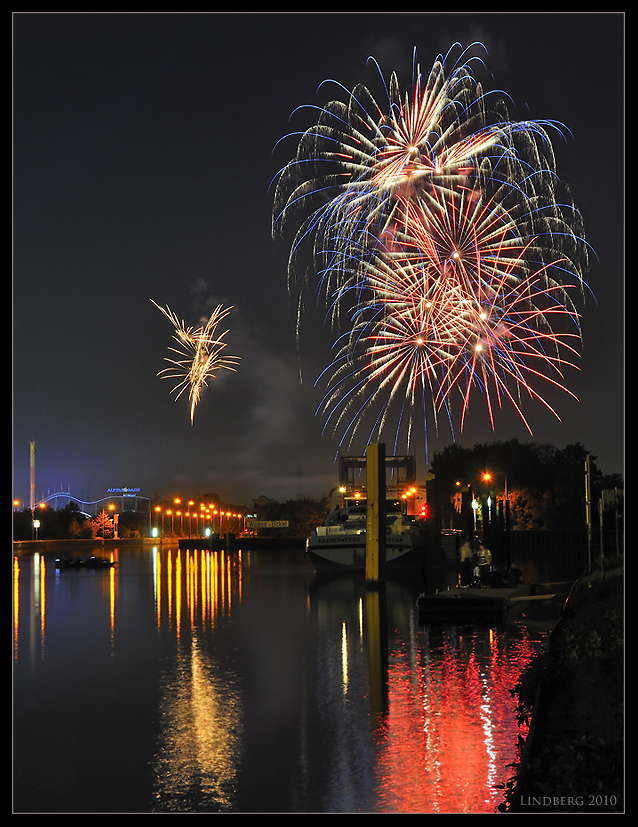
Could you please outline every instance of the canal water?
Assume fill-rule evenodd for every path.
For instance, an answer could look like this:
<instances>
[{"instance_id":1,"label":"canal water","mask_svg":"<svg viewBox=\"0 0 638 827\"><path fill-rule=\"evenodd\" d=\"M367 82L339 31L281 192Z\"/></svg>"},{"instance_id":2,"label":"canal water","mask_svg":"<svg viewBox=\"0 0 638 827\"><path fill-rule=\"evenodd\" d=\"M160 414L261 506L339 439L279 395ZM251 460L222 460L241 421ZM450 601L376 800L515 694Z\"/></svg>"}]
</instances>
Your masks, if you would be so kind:
<instances>
[{"instance_id":1,"label":"canal water","mask_svg":"<svg viewBox=\"0 0 638 827\"><path fill-rule=\"evenodd\" d=\"M421 621L414 602L423 587L418 578L405 582L391 580L372 590L359 577L317 577L301 551L202 551L143 545L106 549L117 563L108 569L55 569L55 555L78 554L71 549L40 553L22 552L14 557L13 740L13 813L493 813L504 798L501 786L511 777L520 733L510 690L534 653L546 645L551 624L522 615L497 624L431 625Z\"/></svg>"}]
</instances>

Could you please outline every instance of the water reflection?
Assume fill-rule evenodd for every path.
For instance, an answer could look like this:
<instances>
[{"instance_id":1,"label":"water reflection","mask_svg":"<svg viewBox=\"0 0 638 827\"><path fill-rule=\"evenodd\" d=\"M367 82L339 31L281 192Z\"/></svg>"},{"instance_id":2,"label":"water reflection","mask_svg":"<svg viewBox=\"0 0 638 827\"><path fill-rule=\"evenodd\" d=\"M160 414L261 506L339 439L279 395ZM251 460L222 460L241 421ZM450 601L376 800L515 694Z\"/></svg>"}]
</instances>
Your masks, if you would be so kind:
<instances>
[{"instance_id":1,"label":"water reflection","mask_svg":"<svg viewBox=\"0 0 638 827\"><path fill-rule=\"evenodd\" d=\"M190 629L215 625L219 618L230 614L233 603L240 603L242 596L242 573L243 555L241 551L231 555L225 551L169 549L161 552L157 547L153 551L153 591L155 600L158 631L162 631L163 624L169 629L174 629L179 637L185 625Z\"/></svg>"},{"instance_id":2,"label":"water reflection","mask_svg":"<svg viewBox=\"0 0 638 827\"><path fill-rule=\"evenodd\" d=\"M193 810L211 812L232 811L235 805L236 781L241 752L242 717L241 712L241 697L235 676L226 672L202 651L196 632L171 666L164 673L161 678L162 696L159 713L158 751L152 762L155 780L153 810L159 812Z\"/></svg>"},{"instance_id":3,"label":"water reflection","mask_svg":"<svg viewBox=\"0 0 638 827\"><path fill-rule=\"evenodd\" d=\"M503 798L497 786L509 779L519 737L510 690L525 664L546 641L550 629L523 622L507 625L423 625L414 606L419 584L391 582L370 590L359 578L317 578L301 558L256 553L142 547L113 552L118 565L103 571L57 571L50 556L35 554L14 559L14 642L18 753L15 782L45 811L94 812L106 794L90 776L98 759L115 780L108 791L109 811L192 812L492 813ZM61 758L83 783L51 794L43 779ZM100 707L100 719L81 718L66 702L69 696L87 699L82 709ZM84 754L99 755L91 764ZM55 722L46 712L55 707Z\"/></svg>"},{"instance_id":4,"label":"water reflection","mask_svg":"<svg viewBox=\"0 0 638 827\"><path fill-rule=\"evenodd\" d=\"M512 774L510 765L516 760L519 733L515 721L515 703L510 692L524 666L543 643L544 633L528 634L524 628L500 625L420 625L413 612L405 612L407 586L388 583L387 596L385 589L362 590L357 615L352 614L347 645L349 673L365 674L366 680L356 686L349 682L350 707L340 695L343 682L319 683L324 705L331 703L324 722L334 730L331 758L332 768L324 783L322 810L331 812L428 813L494 813L503 796L499 788ZM316 596L326 632L328 616L355 604L344 583L341 601L334 587ZM335 654L320 653L319 675L329 676Z\"/></svg>"},{"instance_id":5,"label":"water reflection","mask_svg":"<svg viewBox=\"0 0 638 827\"><path fill-rule=\"evenodd\" d=\"M62 582L60 570L56 567L54 558L43 554L36 553L32 555L14 556L13 568L14 661L26 654L32 663L36 659L44 659L46 655L47 601L50 591L68 601L67 611L74 604L74 597L78 596L77 589L73 589L74 581ZM106 568L98 572L92 571L81 572L90 580L93 598L98 596L99 604L107 612L109 627L111 648L114 643L116 591L116 568ZM116 550L107 555L112 562L116 562L118 554ZM91 549L86 556L96 553L97 549ZM97 589L97 595L93 594L93 589ZM88 591L82 596L87 597Z\"/></svg>"},{"instance_id":6,"label":"water reflection","mask_svg":"<svg viewBox=\"0 0 638 827\"><path fill-rule=\"evenodd\" d=\"M516 757L516 729L514 725L514 704L510 691L522 667L533 654L535 646L528 640L511 641L504 629L480 627L427 627L417 638L416 652L407 645L393 648L388 674L388 713L375 734L377 747L378 809L386 812L493 813L501 798L496 786L509 778L508 766Z\"/></svg>"},{"instance_id":7,"label":"water reflection","mask_svg":"<svg viewBox=\"0 0 638 827\"><path fill-rule=\"evenodd\" d=\"M241 754L242 702L237 676L221 664L202 640L208 630L230 616L233 606L241 601L242 583L242 553L232 556L224 552L169 550L164 556L155 548L153 556L153 585L156 607L157 628L160 634L173 633L177 648L161 675L158 744L157 752L152 761L154 778L153 807L154 812L179 812L185 809L210 812L232 811L235 805L236 779Z\"/></svg>"}]
</instances>

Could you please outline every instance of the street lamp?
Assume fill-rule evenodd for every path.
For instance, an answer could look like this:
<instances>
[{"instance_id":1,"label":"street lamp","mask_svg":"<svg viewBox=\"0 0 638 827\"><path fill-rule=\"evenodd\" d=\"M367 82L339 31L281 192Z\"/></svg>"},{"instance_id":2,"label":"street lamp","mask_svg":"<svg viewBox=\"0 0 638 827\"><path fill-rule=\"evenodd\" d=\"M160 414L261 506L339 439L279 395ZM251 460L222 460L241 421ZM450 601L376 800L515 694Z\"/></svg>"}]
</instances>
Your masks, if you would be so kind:
<instances>
[{"instance_id":1,"label":"street lamp","mask_svg":"<svg viewBox=\"0 0 638 827\"><path fill-rule=\"evenodd\" d=\"M490 483L496 477L503 477L504 483L504 489L500 512L499 515L498 501L496 504L496 512L500 526L500 538L499 542L502 546L503 561L505 568L509 568L510 564L510 541L509 537L510 527L510 509L507 472L493 472L486 470L482 476L483 482Z\"/></svg>"},{"instance_id":2,"label":"street lamp","mask_svg":"<svg viewBox=\"0 0 638 827\"><path fill-rule=\"evenodd\" d=\"M473 525L475 532L477 527L477 513L479 506L478 502L473 496L472 500L471 505L473 513Z\"/></svg>"},{"instance_id":3,"label":"street lamp","mask_svg":"<svg viewBox=\"0 0 638 827\"><path fill-rule=\"evenodd\" d=\"M344 503L344 495L346 491L346 487L342 485L336 486L331 489L328 495L328 499L330 511L333 511L332 497L334 493L338 491L340 496L339 499L339 507L343 507Z\"/></svg>"},{"instance_id":4,"label":"street lamp","mask_svg":"<svg viewBox=\"0 0 638 827\"><path fill-rule=\"evenodd\" d=\"M114 536L113 534L114 539L118 539L118 528L119 514L115 512L116 505L110 503L108 507L111 512L114 512L113 514Z\"/></svg>"},{"instance_id":5,"label":"street lamp","mask_svg":"<svg viewBox=\"0 0 638 827\"><path fill-rule=\"evenodd\" d=\"M495 474L489 471L485 471L482 475L483 481L487 482L491 482L495 476L504 476L504 499L507 500L508 498L508 487L507 474L504 472L499 472Z\"/></svg>"}]
</instances>

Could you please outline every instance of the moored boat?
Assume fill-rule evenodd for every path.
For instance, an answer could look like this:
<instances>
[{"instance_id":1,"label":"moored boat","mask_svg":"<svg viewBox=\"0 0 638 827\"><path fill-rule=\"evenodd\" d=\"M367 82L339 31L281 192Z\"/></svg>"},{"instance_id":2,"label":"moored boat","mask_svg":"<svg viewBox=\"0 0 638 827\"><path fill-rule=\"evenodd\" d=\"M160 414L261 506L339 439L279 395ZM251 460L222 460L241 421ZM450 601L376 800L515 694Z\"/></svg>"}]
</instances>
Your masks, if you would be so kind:
<instances>
[{"instance_id":1,"label":"moored boat","mask_svg":"<svg viewBox=\"0 0 638 827\"><path fill-rule=\"evenodd\" d=\"M87 558L56 558L55 563L56 568L106 568L115 565L115 562L109 558L101 557L91 556Z\"/></svg>"},{"instance_id":2,"label":"moored boat","mask_svg":"<svg viewBox=\"0 0 638 827\"><path fill-rule=\"evenodd\" d=\"M365 500L347 500L344 505L333 510L326 519L323 525L316 528L306 542L307 557L316 570L334 569L365 571L367 526L367 508ZM421 569L425 556L425 533L423 523L419 518L405 514L401 500L386 500L385 567L390 570Z\"/></svg>"}]
</instances>

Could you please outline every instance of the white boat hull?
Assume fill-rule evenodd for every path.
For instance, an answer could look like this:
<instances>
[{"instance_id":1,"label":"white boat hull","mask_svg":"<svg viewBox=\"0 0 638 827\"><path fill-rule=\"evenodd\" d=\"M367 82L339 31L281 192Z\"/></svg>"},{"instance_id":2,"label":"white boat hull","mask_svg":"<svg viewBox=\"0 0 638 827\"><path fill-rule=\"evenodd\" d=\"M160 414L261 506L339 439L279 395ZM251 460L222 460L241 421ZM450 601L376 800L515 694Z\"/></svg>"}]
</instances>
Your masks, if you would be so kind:
<instances>
[{"instance_id":1,"label":"white boat hull","mask_svg":"<svg viewBox=\"0 0 638 827\"><path fill-rule=\"evenodd\" d=\"M357 571L365 571L366 549L365 538L360 535L327 535L310 537L307 542L307 556L315 569L343 569ZM425 549L424 544L416 543L411 535L386 537L386 549L385 564L388 569L419 569L423 565Z\"/></svg>"},{"instance_id":2,"label":"white boat hull","mask_svg":"<svg viewBox=\"0 0 638 827\"><path fill-rule=\"evenodd\" d=\"M336 569L351 571L365 571L366 561L367 506L365 501L351 499L328 514L323 525L316 528L307 541L307 555L315 570ZM385 520L385 568L390 571L422 569L425 556L425 532L422 522L405 514L400 500L387 500Z\"/></svg>"}]
</instances>

